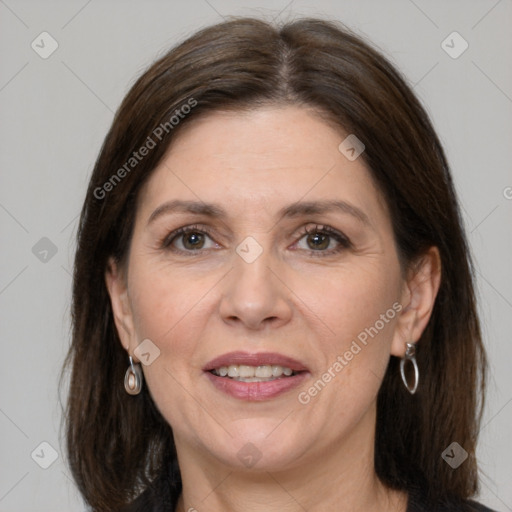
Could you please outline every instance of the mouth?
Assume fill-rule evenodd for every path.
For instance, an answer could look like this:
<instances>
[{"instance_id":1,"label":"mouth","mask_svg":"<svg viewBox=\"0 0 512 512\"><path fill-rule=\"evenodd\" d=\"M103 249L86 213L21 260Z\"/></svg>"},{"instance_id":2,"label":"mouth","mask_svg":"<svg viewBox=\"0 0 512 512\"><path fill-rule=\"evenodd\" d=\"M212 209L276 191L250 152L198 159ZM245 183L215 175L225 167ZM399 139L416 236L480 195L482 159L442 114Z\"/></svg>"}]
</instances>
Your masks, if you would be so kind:
<instances>
[{"instance_id":1,"label":"mouth","mask_svg":"<svg viewBox=\"0 0 512 512\"><path fill-rule=\"evenodd\" d=\"M242 382L266 382L275 380L281 378L291 377L299 373L288 367L284 367L279 365L261 365L257 366L243 365L233 365L223 366L210 370L211 374Z\"/></svg>"},{"instance_id":2,"label":"mouth","mask_svg":"<svg viewBox=\"0 0 512 512\"><path fill-rule=\"evenodd\" d=\"M307 367L295 359L276 353L260 353L230 352L209 362L203 369L212 384L221 391L236 398L254 401L264 400L275 397L299 385L309 373Z\"/></svg>"}]
</instances>

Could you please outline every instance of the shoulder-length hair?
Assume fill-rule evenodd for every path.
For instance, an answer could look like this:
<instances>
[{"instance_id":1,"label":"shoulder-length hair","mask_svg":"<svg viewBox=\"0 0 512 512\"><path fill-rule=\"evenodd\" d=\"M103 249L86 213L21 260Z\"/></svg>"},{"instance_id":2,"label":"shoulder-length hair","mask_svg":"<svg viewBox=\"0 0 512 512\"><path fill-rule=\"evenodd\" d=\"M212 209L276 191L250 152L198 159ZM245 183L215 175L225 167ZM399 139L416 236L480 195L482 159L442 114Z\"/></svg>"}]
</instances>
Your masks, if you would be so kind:
<instances>
[{"instance_id":1,"label":"shoulder-length hair","mask_svg":"<svg viewBox=\"0 0 512 512\"><path fill-rule=\"evenodd\" d=\"M182 128L201 116L219 110L240 111L266 105L297 105L310 108L345 132L356 134L366 147L362 157L388 205L401 264L406 269L431 246L439 248L443 276L431 318L418 344L417 359L421 372L420 388L411 397L400 380L397 357L391 357L378 397L375 448L375 469L381 481L390 487L407 491L423 481L433 501L473 497L478 488L475 448L484 398L486 361L476 309L471 262L452 179L442 146L424 109L395 67L378 51L340 24L317 19L302 19L279 26L251 18L235 18L199 31L152 64L133 85L119 108L96 161L81 214L74 267L72 305L72 341L65 367L71 370L66 415L67 450L71 471L83 496L94 510L117 510L128 503L168 468L176 456L172 432L145 388L139 396L127 396L122 383L129 359L117 335L104 277L108 259L112 256L122 265L126 261L139 191ZM440 455L455 440L470 456L455 472Z\"/></svg>"}]
</instances>

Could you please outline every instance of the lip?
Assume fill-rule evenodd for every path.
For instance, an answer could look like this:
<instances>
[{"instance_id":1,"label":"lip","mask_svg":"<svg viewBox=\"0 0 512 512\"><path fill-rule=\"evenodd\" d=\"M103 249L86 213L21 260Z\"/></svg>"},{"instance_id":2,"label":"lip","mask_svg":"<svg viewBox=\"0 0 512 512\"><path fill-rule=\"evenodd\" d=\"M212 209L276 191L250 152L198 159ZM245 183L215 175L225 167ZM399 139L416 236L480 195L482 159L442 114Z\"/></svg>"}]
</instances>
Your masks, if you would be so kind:
<instances>
[{"instance_id":1,"label":"lip","mask_svg":"<svg viewBox=\"0 0 512 512\"><path fill-rule=\"evenodd\" d=\"M214 359L207 363L203 369L210 382L219 390L235 398L250 401L264 401L281 395L300 385L309 376L309 370L304 364L293 358L276 353L266 352L257 353L237 352L230 352ZM254 382L243 382L215 375L210 371L222 366L237 365L259 366L272 364L286 367L300 373L286 377L280 377L270 381Z\"/></svg>"},{"instance_id":2,"label":"lip","mask_svg":"<svg viewBox=\"0 0 512 512\"><path fill-rule=\"evenodd\" d=\"M223 366L238 365L260 366L263 365L277 365L289 368L297 372L308 371L308 368L301 362L293 358L276 353L269 352L251 353L239 351L224 354L208 362L202 370L208 372L212 370Z\"/></svg>"},{"instance_id":3,"label":"lip","mask_svg":"<svg viewBox=\"0 0 512 512\"><path fill-rule=\"evenodd\" d=\"M209 372L205 372L205 374L212 384L219 390L235 398L250 401L262 401L274 398L300 385L306 379L309 374L308 372L302 372L292 376L286 377L281 377L271 381L255 382L245 382L233 380L225 377L217 376Z\"/></svg>"}]
</instances>

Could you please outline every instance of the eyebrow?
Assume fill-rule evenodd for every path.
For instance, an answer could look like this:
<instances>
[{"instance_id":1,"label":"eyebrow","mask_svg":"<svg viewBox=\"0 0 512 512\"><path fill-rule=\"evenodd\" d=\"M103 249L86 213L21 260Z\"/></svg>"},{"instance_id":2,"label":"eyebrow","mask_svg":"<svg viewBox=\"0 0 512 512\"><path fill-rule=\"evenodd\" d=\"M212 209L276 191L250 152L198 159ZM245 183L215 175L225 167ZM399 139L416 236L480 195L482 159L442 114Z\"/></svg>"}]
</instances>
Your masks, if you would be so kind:
<instances>
[{"instance_id":1,"label":"eyebrow","mask_svg":"<svg viewBox=\"0 0 512 512\"><path fill-rule=\"evenodd\" d=\"M302 216L335 212L347 214L355 218L363 224L371 227L370 221L367 215L359 208L345 201L339 200L320 200L316 201L302 201L291 204L281 209L277 214L279 218L294 218ZM148 225L155 221L159 217L173 213L190 213L225 220L228 216L227 212L218 204L204 202L200 201L178 200L173 200L164 203L155 209L148 219Z\"/></svg>"}]
</instances>

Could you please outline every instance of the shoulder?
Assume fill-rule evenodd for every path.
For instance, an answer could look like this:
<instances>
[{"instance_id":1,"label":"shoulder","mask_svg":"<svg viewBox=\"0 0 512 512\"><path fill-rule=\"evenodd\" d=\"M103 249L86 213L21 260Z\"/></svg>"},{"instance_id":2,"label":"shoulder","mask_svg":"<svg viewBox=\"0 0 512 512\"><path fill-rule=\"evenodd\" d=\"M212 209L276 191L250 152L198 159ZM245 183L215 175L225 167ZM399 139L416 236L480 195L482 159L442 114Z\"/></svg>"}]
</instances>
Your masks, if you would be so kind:
<instances>
[{"instance_id":1,"label":"shoulder","mask_svg":"<svg viewBox=\"0 0 512 512\"><path fill-rule=\"evenodd\" d=\"M414 488L409 491L409 499L407 512L497 512L473 500L446 500L442 502L434 503L427 498L427 494L421 488Z\"/></svg>"},{"instance_id":2,"label":"shoulder","mask_svg":"<svg viewBox=\"0 0 512 512\"><path fill-rule=\"evenodd\" d=\"M166 472L165 476L157 479L153 482L153 485L140 494L134 501L120 512L169 512L175 510L176 505L181 491L181 482L179 478L179 472L175 463L169 473ZM440 503L433 503L428 498L427 494L424 489L418 486L410 489L407 510L406 512L497 512L473 500L447 500Z\"/></svg>"},{"instance_id":3,"label":"shoulder","mask_svg":"<svg viewBox=\"0 0 512 512\"><path fill-rule=\"evenodd\" d=\"M483 512L497 512L483 505L473 501L469 501L470 505L474 511Z\"/></svg>"}]
</instances>

